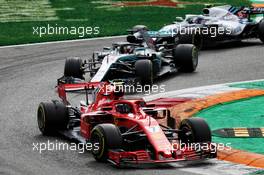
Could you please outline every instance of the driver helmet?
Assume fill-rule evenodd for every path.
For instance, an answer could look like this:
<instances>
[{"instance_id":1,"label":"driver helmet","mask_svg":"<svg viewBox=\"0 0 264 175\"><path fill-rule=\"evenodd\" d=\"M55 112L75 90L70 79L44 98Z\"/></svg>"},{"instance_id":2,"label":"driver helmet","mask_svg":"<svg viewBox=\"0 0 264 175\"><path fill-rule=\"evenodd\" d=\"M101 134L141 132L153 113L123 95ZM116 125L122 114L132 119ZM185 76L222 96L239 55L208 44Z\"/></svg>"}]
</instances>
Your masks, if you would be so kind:
<instances>
[{"instance_id":1,"label":"driver helmet","mask_svg":"<svg viewBox=\"0 0 264 175\"><path fill-rule=\"evenodd\" d=\"M120 103L122 104L117 104L116 107L116 111L122 114L125 114L132 113L132 107L130 105L125 103Z\"/></svg>"},{"instance_id":2,"label":"driver helmet","mask_svg":"<svg viewBox=\"0 0 264 175\"><path fill-rule=\"evenodd\" d=\"M133 53L134 49L134 47L130 45L129 45L125 47L126 51L126 53Z\"/></svg>"},{"instance_id":3,"label":"driver helmet","mask_svg":"<svg viewBox=\"0 0 264 175\"><path fill-rule=\"evenodd\" d=\"M242 12L244 11L239 11L237 14L237 15L240 19L247 18L248 18L248 14L244 13Z\"/></svg>"},{"instance_id":4,"label":"driver helmet","mask_svg":"<svg viewBox=\"0 0 264 175\"><path fill-rule=\"evenodd\" d=\"M198 24L202 24L204 20L204 18L199 16L200 17L196 17L193 21L193 23Z\"/></svg>"}]
</instances>

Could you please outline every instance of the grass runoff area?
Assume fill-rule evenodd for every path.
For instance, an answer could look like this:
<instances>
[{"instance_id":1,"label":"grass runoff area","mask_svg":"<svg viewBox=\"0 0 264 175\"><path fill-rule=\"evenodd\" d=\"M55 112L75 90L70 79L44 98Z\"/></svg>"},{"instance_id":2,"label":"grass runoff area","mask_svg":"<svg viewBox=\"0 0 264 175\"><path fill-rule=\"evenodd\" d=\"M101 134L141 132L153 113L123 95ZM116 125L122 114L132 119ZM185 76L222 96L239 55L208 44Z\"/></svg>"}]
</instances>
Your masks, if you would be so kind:
<instances>
[{"instance_id":1,"label":"grass runoff area","mask_svg":"<svg viewBox=\"0 0 264 175\"><path fill-rule=\"evenodd\" d=\"M126 34L126 30L136 24L143 24L154 30L158 29L164 25L173 22L176 16L183 16L188 13L195 14L199 14L204 7L204 4L213 4L217 5L230 4L237 6L242 5L250 5L249 0L224 0L220 1L212 0L181 0L177 1L171 0L156 0L158 2L151 6L147 5L150 1L129 0L125 1L109 0L105 1L99 0L20 0L19 3L15 0L0 0L0 46L6 45L53 41L75 39L89 38L93 37L110 36ZM65 31L58 34L44 34L40 37L39 33L40 27L46 28L49 26L54 28L51 32L56 32L56 27L64 27ZM174 7L166 5L166 2L174 3ZM165 3L165 5L159 5L159 4ZM86 33L82 34L85 29Z\"/></svg>"},{"instance_id":2,"label":"grass runoff area","mask_svg":"<svg viewBox=\"0 0 264 175\"><path fill-rule=\"evenodd\" d=\"M207 109L203 110L196 114L196 116L203 117L209 124L212 130L223 128L243 127L248 128L264 128L264 112L263 108L264 100L264 96L259 96L257 97L249 98L227 103L217 105ZM231 143L231 147L238 149L257 153L264 154L263 143L263 138L229 138L213 137L213 141L219 143ZM244 88L249 89L264 89L264 81L258 81L254 82L249 82L230 85L230 87Z\"/></svg>"},{"instance_id":3,"label":"grass runoff area","mask_svg":"<svg viewBox=\"0 0 264 175\"><path fill-rule=\"evenodd\" d=\"M263 108L264 96L260 96L258 97L250 98L222 104L217 105L207 109L203 110L195 115L195 116L204 118L208 123L212 131L213 130L224 128L238 128L242 127L249 128L264 128L264 112ZM261 154L264 154L263 143L263 138L225 138L213 136L213 141L217 143L225 143L223 144L232 143L227 146L231 146L233 148Z\"/></svg>"}]
</instances>

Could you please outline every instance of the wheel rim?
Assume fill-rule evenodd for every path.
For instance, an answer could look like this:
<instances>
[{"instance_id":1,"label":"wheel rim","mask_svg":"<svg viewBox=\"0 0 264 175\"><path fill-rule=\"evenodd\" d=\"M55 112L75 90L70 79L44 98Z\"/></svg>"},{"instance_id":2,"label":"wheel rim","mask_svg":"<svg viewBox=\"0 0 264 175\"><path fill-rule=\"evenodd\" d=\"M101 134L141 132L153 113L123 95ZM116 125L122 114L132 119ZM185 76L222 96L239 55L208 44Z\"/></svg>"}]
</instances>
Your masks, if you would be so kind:
<instances>
[{"instance_id":1,"label":"wheel rim","mask_svg":"<svg viewBox=\"0 0 264 175\"><path fill-rule=\"evenodd\" d=\"M198 64L198 52L196 47L193 47L192 53L192 57L193 67L195 70Z\"/></svg>"},{"instance_id":2,"label":"wheel rim","mask_svg":"<svg viewBox=\"0 0 264 175\"><path fill-rule=\"evenodd\" d=\"M92 154L96 156L97 157L102 157L104 150L104 143L105 145L103 137L102 138L101 134L96 131L93 133L93 135L91 141L93 146L97 143L99 143L99 148L100 149L96 150L93 148L92 150Z\"/></svg>"},{"instance_id":3,"label":"wheel rim","mask_svg":"<svg viewBox=\"0 0 264 175\"><path fill-rule=\"evenodd\" d=\"M194 141L193 136L192 130L187 126L183 126L182 128L181 126L182 135L181 133L181 138L182 142L187 143L192 143Z\"/></svg>"},{"instance_id":4,"label":"wheel rim","mask_svg":"<svg viewBox=\"0 0 264 175\"><path fill-rule=\"evenodd\" d=\"M45 127L45 113L43 109L43 107L39 107L38 112L38 125L40 130L43 131Z\"/></svg>"}]
</instances>

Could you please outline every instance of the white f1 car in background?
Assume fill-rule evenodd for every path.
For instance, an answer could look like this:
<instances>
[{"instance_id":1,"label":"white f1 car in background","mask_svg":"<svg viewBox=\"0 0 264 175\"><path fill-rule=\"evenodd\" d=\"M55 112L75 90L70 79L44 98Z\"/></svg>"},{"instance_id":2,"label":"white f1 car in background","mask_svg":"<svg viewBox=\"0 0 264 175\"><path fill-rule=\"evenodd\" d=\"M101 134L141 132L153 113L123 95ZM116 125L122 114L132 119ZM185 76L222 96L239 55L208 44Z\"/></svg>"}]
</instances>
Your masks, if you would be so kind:
<instances>
[{"instance_id":1,"label":"white f1 car in background","mask_svg":"<svg viewBox=\"0 0 264 175\"><path fill-rule=\"evenodd\" d=\"M258 38L264 43L264 21L263 17L260 21L255 21L253 18L254 15L260 14L264 14L264 8L251 8L241 7L237 8L229 5L219 6L207 8L203 9L203 15L186 15L185 20L180 17L176 17L177 21L172 24L164 26L160 30L156 31L148 31L148 34L155 40L155 44L168 43L184 44L189 43L195 44L197 48L200 48L215 45L219 43L236 41L240 41L244 39L253 38ZM142 36L138 34L138 31L142 29L148 30L146 26L138 25L127 31L130 33L127 38L128 41L132 43L142 43Z\"/></svg>"}]
</instances>

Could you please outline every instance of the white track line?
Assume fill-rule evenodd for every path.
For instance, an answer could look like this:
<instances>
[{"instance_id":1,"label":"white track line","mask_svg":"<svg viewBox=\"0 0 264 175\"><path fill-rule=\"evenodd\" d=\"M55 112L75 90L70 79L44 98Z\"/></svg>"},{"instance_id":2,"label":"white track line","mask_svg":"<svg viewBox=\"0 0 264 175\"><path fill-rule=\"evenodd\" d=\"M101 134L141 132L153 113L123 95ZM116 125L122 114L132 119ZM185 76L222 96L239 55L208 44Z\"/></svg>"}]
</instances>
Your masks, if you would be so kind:
<instances>
[{"instance_id":1,"label":"white track line","mask_svg":"<svg viewBox=\"0 0 264 175\"><path fill-rule=\"evenodd\" d=\"M81 39L71 40L55 41L46 42L38 43L23 44L15 45L4 46L0 46L0 49L6 48L21 47L31 46L40 45L58 44L61 43L69 43L78 42L91 41L100 40L109 39L113 39L125 37L127 35L122 35L118 36L113 36L103 37L93 38Z\"/></svg>"},{"instance_id":2,"label":"white track line","mask_svg":"<svg viewBox=\"0 0 264 175\"><path fill-rule=\"evenodd\" d=\"M223 84L219 84L204 86L190 88L179 90L172 91L163 93L146 96L145 95L144 100L149 101L159 98L180 97L184 97L201 98L210 95L222 93L231 91L235 91L240 90L245 88L228 87L230 86L228 85L233 85L237 84L253 82L264 81L264 79L259 79L257 80L245 81L235 82L225 83Z\"/></svg>"}]
</instances>

